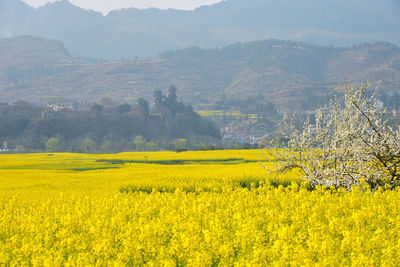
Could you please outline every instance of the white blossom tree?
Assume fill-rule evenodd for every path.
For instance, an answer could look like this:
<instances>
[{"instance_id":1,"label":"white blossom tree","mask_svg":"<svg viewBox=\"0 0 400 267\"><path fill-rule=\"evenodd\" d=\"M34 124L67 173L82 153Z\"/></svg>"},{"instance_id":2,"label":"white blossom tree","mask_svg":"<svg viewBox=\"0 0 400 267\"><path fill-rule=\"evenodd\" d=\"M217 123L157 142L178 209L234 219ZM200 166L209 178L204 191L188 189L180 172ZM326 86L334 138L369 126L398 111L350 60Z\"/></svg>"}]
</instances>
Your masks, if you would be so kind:
<instances>
[{"instance_id":1,"label":"white blossom tree","mask_svg":"<svg viewBox=\"0 0 400 267\"><path fill-rule=\"evenodd\" d=\"M351 188L351 186L366 183L373 188L384 186L388 188L394 188L400 184L400 128L393 129L385 119L386 111L380 106L375 93L369 98L366 93L368 83L362 83L360 88L354 89L345 84L344 106L336 99L326 108L320 108L315 111L315 124L311 124L309 120L304 123L302 129L296 129L293 117L285 116L282 128L283 135L288 140L288 144L285 148L277 149L266 149L264 157L273 164L262 165L271 173L282 173L294 169L299 169L302 179L309 181L312 186L319 185Z\"/></svg>"}]
</instances>

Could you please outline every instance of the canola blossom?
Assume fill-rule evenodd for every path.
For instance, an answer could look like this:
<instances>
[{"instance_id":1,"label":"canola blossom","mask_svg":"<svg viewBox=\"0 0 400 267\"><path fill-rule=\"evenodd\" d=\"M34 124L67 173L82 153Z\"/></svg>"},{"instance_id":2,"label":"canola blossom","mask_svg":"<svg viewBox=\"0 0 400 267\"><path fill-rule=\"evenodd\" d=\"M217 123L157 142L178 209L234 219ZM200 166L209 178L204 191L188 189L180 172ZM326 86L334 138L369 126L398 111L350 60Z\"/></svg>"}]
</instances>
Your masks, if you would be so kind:
<instances>
[{"instance_id":1,"label":"canola blossom","mask_svg":"<svg viewBox=\"0 0 400 267\"><path fill-rule=\"evenodd\" d=\"M310 191L307 182L299 183L294 172L282 178L282 183L292 181L291 185L285 187L267 177L263 168L256 162L260 151L248 151L239 151L126 153L103 155L65 154L46 154L0 155L0 265L13 266L31 265L38 266L130 265L181 266L248 266L270 265L277 266L340 266L344 265L365 266L395 266L400 255L400 190L387 191L383 190L372 191L367 187L354 187L350 190L319 187Z\"/></svg>"}]
</instances>

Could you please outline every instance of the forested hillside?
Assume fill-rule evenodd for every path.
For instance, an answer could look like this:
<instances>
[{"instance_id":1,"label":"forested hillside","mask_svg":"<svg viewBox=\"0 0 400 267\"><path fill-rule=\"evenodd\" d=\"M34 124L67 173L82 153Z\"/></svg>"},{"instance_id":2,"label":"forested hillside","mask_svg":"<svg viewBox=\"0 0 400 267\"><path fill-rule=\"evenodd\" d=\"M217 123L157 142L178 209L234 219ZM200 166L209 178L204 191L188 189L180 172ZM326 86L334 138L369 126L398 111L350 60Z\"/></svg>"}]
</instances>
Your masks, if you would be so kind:
<instances>
[{"instance_id":1,"label":"forested hillside","mask_svg":"<svg viewBox=\"0 0 400 267\"><path fill-rule=\"evenodd\" d=\"M345 79L358 83L365 79L388 95L392 95L400 89L400 50L398 46L388 43L365 44L344 48L318 46L287 41L269 40L233 44L225 47L205 50L194 48L161 53L157 59L149 60L100 61L70 56L62 43L36 37L24 36L0 40L0 102L12 102L23 99L27 101L45 104L50 103L82 101L95 102L104 97L108 97L120 103L134 103L139 98L144 98L150 101L155 90L162 90L173 85L178 88L181 99L204 109L208 105L227 100L233 103L238 99L242 100L255 97L267 105L273 101L276 109L310 110L314 105L326 103L335 89L341 90Z\"/></svg>"}]
</instances>

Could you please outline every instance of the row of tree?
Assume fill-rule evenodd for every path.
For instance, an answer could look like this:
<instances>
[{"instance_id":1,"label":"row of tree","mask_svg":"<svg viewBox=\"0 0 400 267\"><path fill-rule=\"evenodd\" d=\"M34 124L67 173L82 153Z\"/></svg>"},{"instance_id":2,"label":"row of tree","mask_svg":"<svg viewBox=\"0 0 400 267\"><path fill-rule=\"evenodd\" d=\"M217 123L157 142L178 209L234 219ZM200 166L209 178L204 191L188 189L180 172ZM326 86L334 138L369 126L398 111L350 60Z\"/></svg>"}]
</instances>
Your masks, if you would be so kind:
<instances>
[{"instance_id":1,"label":"row of tree","mask_svg":"<svg viewBox=\"0 0 400 267\"><path fill-rule=\"evenodd\" d=\"M214 143L220 139L219 129L211 120L205 119L196 113L191 106L177 101L176 88L171 87L166 95L160 91L154 92L154 105L150 108L150 103L144 99L138 99L135 104L109 105L94 104L88 109L68 109L60 111L55 111L48 107L37 106L24 102L19 102L12 104L1 104L0 109L0 141L7 141L9 147L14 148L18 145L30 150L71 151L75 152L118 151L137 149L144 150L171 149L175 148L174 141L183 139L195 142ZM140 142L140 137L147 141Z\"/></svg>"}]
</instances>

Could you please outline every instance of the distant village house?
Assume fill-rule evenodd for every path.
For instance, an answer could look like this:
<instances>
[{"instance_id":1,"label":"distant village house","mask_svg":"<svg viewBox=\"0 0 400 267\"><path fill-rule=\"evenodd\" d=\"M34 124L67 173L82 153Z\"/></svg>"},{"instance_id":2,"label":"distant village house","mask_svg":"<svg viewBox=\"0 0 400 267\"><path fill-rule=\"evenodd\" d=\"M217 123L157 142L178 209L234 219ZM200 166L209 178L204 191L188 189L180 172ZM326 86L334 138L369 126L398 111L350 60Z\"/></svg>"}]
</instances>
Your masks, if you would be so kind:
<instances>
[{"instance_id":1,"label":"distant village house","mask_svg":"<svg viewBox=\"0 0 400 267\"><path fill-rule=\"evenodd\" d=\"M47 106L48 108L53 110L57 112L65 110L71 110L73 109L73 105L71 104L47 104Z\"/></svg>"}]
</instances>

